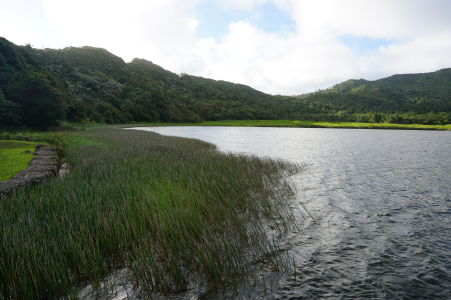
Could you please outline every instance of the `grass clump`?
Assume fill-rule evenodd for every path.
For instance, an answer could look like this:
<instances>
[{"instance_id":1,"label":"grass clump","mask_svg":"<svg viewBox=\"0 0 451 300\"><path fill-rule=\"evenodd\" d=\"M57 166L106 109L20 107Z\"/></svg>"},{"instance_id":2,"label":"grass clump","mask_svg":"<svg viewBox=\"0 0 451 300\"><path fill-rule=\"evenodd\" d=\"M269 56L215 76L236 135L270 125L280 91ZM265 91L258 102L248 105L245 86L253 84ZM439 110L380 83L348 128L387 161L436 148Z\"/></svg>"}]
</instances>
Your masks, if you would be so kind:
<instances>
[{"instance_id":1,"label":"grass clump","mask_svg":"<svg viewBox=\"0 0 451 300\"><path fill-rule=\"evenodd\" d=\"M9 179L19 172L27 168L34 155L36 144L38 143L34 142L12 141L8 141L0 140L0 181Z\"/></svg>"},{"instance_id":2,"label":"grass clump","mask_svg":"<svg viewBox=\"0 0 451 300\"><path fill-rule=\"evenodd\" d=\"M26 188L0 201L0 295L7 299L14 298L45 299L76 295L77 287L84 283L99 283L114 270L129 269L130 279L140 292L149 295L155 291L166 292L186 289L193 275L200 277L212 288L236 283L241 275L249 273L252 261L277 250L266 230L267 221L282 232L290 227L292 222L288 201L293 194L286 175L297 171L298 167L284 162L217 152L212 145L196 140L160 136L154 133L106 128L67 134L63 137L65 156L72 170L64 179L56 178L33 188ZM274 255L272 264L284 264L279 257Z\"/></svg>"}]
</instances>

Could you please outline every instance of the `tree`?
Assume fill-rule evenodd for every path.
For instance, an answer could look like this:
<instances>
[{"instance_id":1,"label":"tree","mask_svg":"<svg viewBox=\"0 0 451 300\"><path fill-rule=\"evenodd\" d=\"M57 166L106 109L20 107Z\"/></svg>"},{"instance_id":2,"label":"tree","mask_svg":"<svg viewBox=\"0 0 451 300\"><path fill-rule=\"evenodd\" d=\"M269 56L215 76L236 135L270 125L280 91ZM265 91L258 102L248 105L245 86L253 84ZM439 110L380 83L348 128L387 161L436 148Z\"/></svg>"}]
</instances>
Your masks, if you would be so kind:
<instances>
[{"instance_id":1,"label":"tree","mask_svg":"<svg viewBox=\"0 0 451 300\"><path fill-rule=\"evenodd\" d=\"M18 113L19 109L18 105L12 102L7 100L2 90L0 88L0 126L8 127L12 127L20 125L20 117Z\"/></svg>"},{"instance_id":2,"label":"tree","mask_svg":"<svg viewBox=\"0 0 451 300\"><path fill-rule=\"evenodd\" d=\"M23 124L32 127L43 129L56 125L59 121L64 119L64 110L63 101L58 94L46 81L34 76L26 77L16 83L12 89L13 96L16 103L20 104L20 114Z\"/></svg>"}]
</instances>

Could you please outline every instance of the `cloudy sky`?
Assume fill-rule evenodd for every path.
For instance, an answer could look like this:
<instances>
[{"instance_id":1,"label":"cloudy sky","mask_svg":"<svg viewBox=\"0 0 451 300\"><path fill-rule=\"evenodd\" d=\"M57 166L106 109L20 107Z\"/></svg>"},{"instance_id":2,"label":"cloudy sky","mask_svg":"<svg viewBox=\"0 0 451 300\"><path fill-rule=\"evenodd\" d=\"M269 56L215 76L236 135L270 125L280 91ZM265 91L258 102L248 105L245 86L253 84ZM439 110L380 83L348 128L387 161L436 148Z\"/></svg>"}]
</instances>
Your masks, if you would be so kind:
<instances>
[{"instance_id":1,"label":"cloudy sky","mask_svg":"<svg viewBox=\"0 0 451 300\"><path fill-rule=\"evenodd\" d=\"M451 66L451 0L125 0L0 0L0 35L17 44L29 43L38 48L59 48L88 45L105 48L127 61L137 57L148 59L176 73L185 73L246 84L263 91L275 94L299 94L327 87L350 78L376 79L398 73L427 72Z\"/></svg>"}]
</instances>

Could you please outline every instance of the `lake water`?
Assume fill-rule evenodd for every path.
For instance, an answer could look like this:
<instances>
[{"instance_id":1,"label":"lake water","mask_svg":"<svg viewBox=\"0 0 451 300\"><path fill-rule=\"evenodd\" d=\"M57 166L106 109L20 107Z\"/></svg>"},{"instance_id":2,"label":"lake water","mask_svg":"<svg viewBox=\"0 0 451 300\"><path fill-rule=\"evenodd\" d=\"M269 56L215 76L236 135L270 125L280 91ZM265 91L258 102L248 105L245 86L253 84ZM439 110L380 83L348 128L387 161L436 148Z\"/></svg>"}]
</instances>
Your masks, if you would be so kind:
<instances>
[{"instance_id":1,"label":"lake water","mask_svg":"<svg viewBox=\"0 0 451 300\"><path fill-rule=\"evenodd\" d=\"M306 218L304 234L292 233L282 241L296 260L296 275L287 275L278 277L269 294L256 291L247 298L305 299L350 299L451 299L451 132L429 131L281 128L222 127L153 127L139 129L152 131L162 134L200 139L214 144L223 151L279 158L307 165L307 169L294 177L298 191L296 203L303 203L318 221L310 222Z\"/></svg>"}]
</instances>

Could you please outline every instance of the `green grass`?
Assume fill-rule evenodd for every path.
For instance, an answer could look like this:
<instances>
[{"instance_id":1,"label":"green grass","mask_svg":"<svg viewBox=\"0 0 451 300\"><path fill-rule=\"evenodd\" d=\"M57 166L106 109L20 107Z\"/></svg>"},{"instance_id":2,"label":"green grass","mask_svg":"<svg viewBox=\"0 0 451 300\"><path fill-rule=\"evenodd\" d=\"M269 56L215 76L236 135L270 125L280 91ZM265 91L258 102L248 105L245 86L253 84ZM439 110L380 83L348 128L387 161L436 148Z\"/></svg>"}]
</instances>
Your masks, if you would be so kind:
<instances>
[{"instance_id":1,"label":"green grass","mask_svg":"<svg viewBox=\"0 0 451 300\"><path fill-rule=\"evenodd\" d=\"M286 176L298 171L299 167L285 162L246 156L240 156L218 152L213 145L196 140L161 136L155 133L116 129L109 127L78 132L35 136L63 147L71 170L67 177L54 179L33 187L28 187L0 200L0 299L56 299L64 296L75 297L77 289L87 283L98 284L113 271L126 268L132 282L146 298L155 291L169 292L185 289L193 276L200 278L212 289L239 283L242 275L252 274L254 262L269 259L268 263L284 266L289 264L282 255L266 255L280 251L267 232L268 225L282 233L296 225L290 210L290 198L294 195Z\"/></svg>"},{"instance_id":2,"label":"green grass","mask_svg":"<svg viewBox=\"0 0 451 300\"><path fill-rule=\"evenodd\" d=\"M311 121L289 120L226 120L224 121L206 121L198 123L146 123L141 125L150 126L232 126L255 127L291 127L314 128L348 128L371 129L400 129L423 130L451 130L451 124L443 125L406 124L372 123L344 122L327 122ZM134 126L138 126L141 124L135 124L131 125L125 125L129 127Z\"/></svg>"},{"instance_id":3,"label":"green grass","mask_svg":"<svg viewBox=\"0 0 451 300\"><path fill-rule=\"evenodd\" d=\"M0 180L6 180L12 177L19 172L27 168L34 155L35 148L38 143L34 142L12 141L6 141L0 140Z\"/></svg>"}]
</instances>

